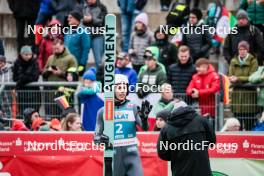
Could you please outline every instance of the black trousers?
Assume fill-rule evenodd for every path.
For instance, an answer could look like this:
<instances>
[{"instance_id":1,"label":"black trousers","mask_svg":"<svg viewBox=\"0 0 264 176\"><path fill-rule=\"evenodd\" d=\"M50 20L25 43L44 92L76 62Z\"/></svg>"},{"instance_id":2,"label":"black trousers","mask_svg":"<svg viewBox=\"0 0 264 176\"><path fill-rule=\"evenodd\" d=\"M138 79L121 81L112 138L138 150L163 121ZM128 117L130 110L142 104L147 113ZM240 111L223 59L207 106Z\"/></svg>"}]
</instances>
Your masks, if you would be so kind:
<instances>
[{"instance_id":1,"label":"black trousers","mask_svg":"<svg viewBox=\"0 0 264 176\"><path fill-rule=\"evenodd\" d=\"M34 34L31 30L27 30L29 24L34 30L34 26L36 19L34 18L18 18L14 19L16 20L17 40L17 50L19 54L21 48L23 45L27 45L34 46L35 40ZM28 35L28 38L25 38L25 31Z\"/></svg>"}]
</instances>

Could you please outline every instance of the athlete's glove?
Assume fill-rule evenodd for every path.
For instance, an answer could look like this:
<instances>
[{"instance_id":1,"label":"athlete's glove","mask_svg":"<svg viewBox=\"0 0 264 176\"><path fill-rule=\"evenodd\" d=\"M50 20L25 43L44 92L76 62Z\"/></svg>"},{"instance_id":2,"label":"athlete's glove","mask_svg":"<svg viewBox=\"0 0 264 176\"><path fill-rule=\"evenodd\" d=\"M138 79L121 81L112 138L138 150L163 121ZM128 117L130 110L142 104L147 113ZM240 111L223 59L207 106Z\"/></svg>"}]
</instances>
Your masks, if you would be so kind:
<instances>
[{"instance_id":1,"label":"athlete's glove","mask_svg":"<svg viewBox=\"0 0 264 176\"><path fill-rule=\"evenodd\" d=\"M153 106L151 105L150 105L149 101L145 100L142 102L141 109L139 106L137 107L138 113L141 119L142 123L142 129L146 131L148 130L148 116Z\"/></svg>"},{"instance_id":2,"label":"athlete's glove","mask_svg":"<svg viewBox=\"0 0 264 176\"><path fill-rule=\"evenodd\" d=\"M105 144L107 150L108 149L112 149L113 147L114 146L110 143L109 142L109 137L108 136L104 134L100 135L96 134L94 137L94 143L97 144Z\"/></svg>"}]
</instances>

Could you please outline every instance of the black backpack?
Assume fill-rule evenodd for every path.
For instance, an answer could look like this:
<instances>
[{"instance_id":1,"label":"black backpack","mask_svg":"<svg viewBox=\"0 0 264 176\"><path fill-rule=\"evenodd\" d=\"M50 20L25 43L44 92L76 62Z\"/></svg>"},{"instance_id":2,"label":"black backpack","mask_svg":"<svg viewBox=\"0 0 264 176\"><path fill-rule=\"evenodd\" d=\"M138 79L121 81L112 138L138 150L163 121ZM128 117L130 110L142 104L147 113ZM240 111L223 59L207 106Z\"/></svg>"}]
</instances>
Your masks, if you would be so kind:
<instances>
[{"instance_id":1,"label":"black backpack","mask_svg":"<svg viewBox=\"0 0 264 176\"><path fill-rule=\"evenodd\" d=\"M172 4L168 14L166 18L167 25L175 27L179 27L187 21L190 11L189 7L182 3L175 2L173 3Z\"/></svg>"}]
</instances>

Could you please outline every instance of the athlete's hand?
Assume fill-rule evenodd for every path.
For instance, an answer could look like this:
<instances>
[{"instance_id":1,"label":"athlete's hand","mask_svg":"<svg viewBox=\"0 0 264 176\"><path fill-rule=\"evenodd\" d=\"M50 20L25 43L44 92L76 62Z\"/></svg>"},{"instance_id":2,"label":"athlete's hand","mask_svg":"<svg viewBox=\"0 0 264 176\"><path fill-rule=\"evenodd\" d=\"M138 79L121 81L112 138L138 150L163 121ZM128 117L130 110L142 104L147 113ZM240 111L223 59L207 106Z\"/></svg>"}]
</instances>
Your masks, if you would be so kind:
<instances>
[{"instance_id":1,"label":"athlete's hand","mask_svg":"<svg viewBox=\"0 0 264 176\"><path fill-rule=\"evenodd\" d=\"M146 121L148 118L148 116L153 106L149 104L151 103L150 102L146 100L145 99L142 103L141 108L139 107L137 107L139 116L141 117L142 121Z\"/></svg>"}]
</instances>

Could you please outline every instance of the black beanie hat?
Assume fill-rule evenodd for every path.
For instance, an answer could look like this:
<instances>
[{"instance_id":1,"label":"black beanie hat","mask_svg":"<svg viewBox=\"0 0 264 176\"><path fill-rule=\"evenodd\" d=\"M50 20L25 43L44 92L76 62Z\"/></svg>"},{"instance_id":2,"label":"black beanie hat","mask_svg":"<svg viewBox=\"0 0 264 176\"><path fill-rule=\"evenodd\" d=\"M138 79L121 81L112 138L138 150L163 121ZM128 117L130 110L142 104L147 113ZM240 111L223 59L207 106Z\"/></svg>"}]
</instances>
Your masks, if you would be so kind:
<instances>
[{"instance_id":1,"label":"black beanie hat","mask_svg":"<svg viewBox=\"0 0 264 176\"><path fill-rule=\"evenodd\" d=\"M156 118L161 118L166 122L169 117L170 117L171 111L167 109L165 109L163 110L158 112L156 116Z\"/></svg>"},{"instance_id":2,"label":"black beanie hat","mask_svg":"<svg viewBox=\"0 0 264 176\"><path fill-rule=\"evenodd\" d=\"M202 11L200 9L196 8L192 9L190 12L190 14L194 14L197 18L199 20L201 20L203 16Z\"/></svg>"},{"instance_id":3,"label":"black beanie hat","mask_svg":"<svg viewBox=\"0 0 264 176\"><path fill-rule=\"evenodd\" d=\"M76 11L72 11L68 14L72 16L79 21L81 21L81 20L83 17L83 15L79 12L75 10Z\"/></svg>"}]
</instances>

